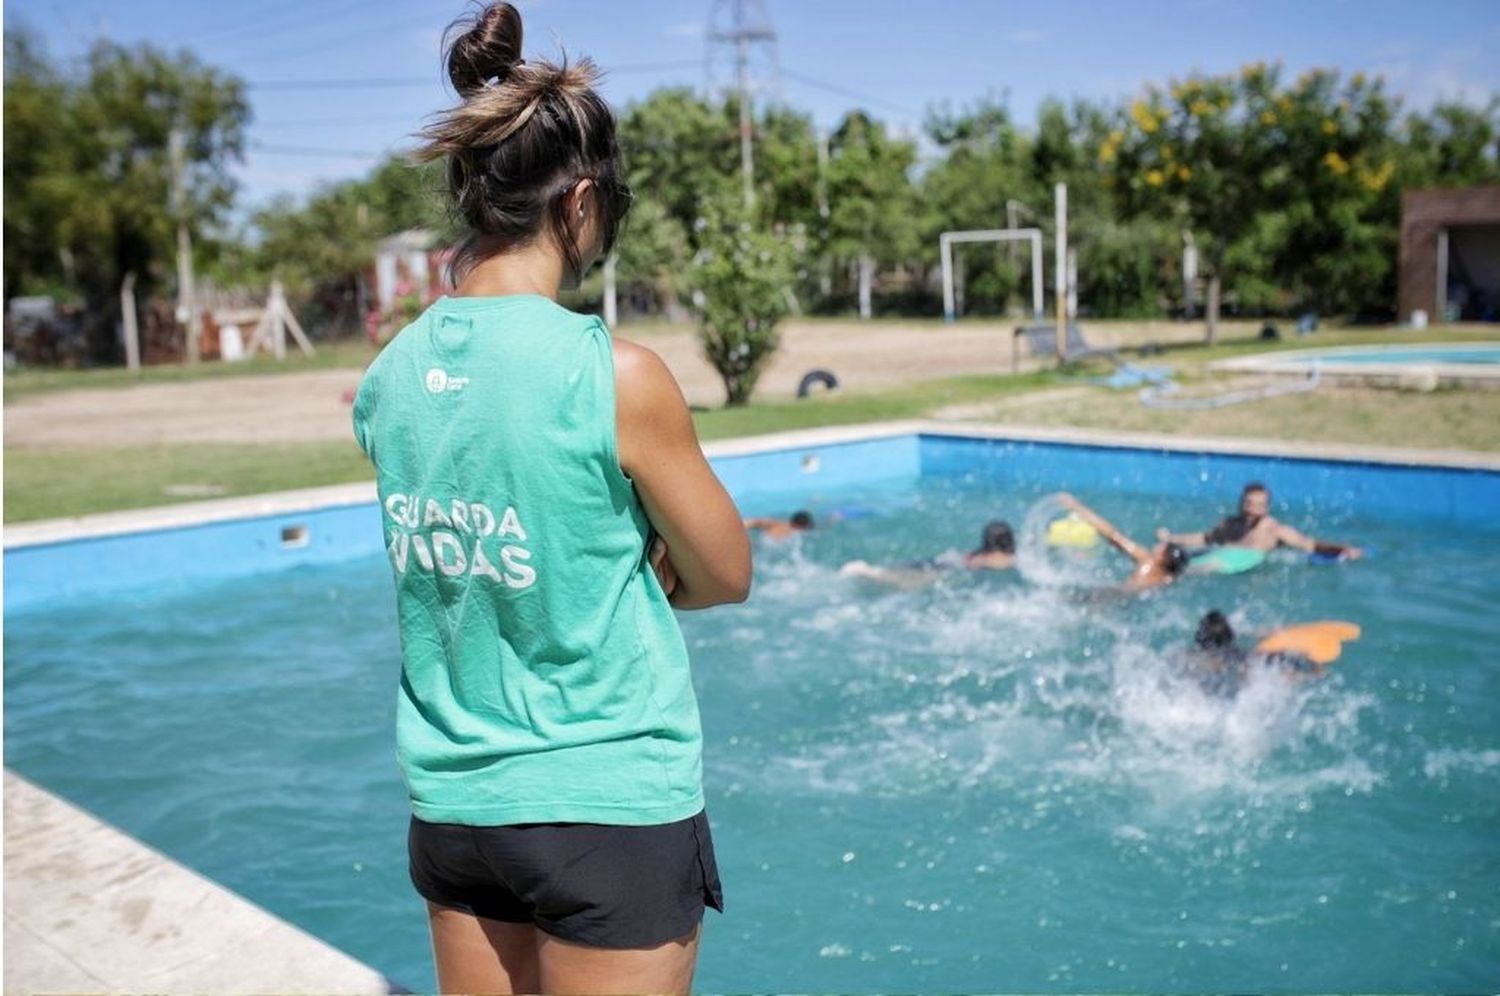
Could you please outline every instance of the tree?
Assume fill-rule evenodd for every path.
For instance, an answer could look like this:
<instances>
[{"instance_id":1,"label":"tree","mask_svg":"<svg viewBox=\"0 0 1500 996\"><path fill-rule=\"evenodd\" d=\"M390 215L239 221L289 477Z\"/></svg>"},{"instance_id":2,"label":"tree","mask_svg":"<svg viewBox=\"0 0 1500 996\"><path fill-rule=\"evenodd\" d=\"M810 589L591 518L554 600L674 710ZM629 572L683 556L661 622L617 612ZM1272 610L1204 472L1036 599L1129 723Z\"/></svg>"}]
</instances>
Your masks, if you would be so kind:
<instances>
[{"instance_id":1,"label":"tree","mask_svg":"<svg viewBox=\"0 0 1500 996\"><path fill-rule=\"evenodd\" d=\"M86 75L76 82L49 68L43 53L29 36L6 31L6 235L27 247L13 258L14 241L6 254L6 293L63 279L76 288L85 305L85 323L92 359L103 362L116 358L115 320L121 282L127 273L137 273L137 290L148 294L170 279L177 221L170 212L171 165L167 153L172 129L183 131L185 148L185 203L189 228L200 233L222 222L236 190L229 163L243 159L243 129L250 115L242 81L203 64L187 51L171 56L149 45L131 49L104 40L88 52Z\"/></svg>"},{"instance_id":2,"label":"tree","mask_svg":"<svg viewBox=\"0 0 1500 996\"><path fill-rule=\"evenodd\" d=\"M704 213L695 226L699 248L692 259L689 275L693 306L699 322L699 334L706 356L725 384L728 406L747 404L764 366L780 345L777 324L788 311L787 295L792 277L793 244L753 224L737 190L706 205Z\"/></svg>"},{"instance_id":3,"label":"tree","mask_svg":"<svg viewBox=\"0 0 1500 996\"><path fill-rule=\"evenodd\" d=\"M919 222L921 259L932 266L937 260L939 235L946 230L1005 228L1007 201L1027 199L1035 190L1030 164L1030 141L1015 125L1005 104L988 98L969 109L956 113L946 108L931 113L925 126L930 138L942 151L943 157L926 172L919 187L923 209ZM1020 272L1010 264L1010 253L1003 253L993 265L971 280L962 256L957 257L955 278L961 300L1001 310L1020 284Z\"/></svg>"},{"instance_id":4,"label":"tree","mask_svg":"<svg viewBox=\"0 0 1500 996\"><path fill-rule=\"evenodd\" d=\"M1163 89L1152 87L1132 105L1099 151L1101 160L1114 166L1118 189L1127 210L1135 214L1168 214L1190 228L1205 257L1210 281L1208 339L1215 339L1221 283L1227 276L1236 279L1242 303L1267 308L1316 307L1326 311L1350 307L1375 295L1393 265L1395 225L1381 210L1381 200L1394 175L1396 152L1391 139L1396 108L1379 79L1355 74L1345 83L1335 71L1314 70L1283 86L1279 68L1257 63L1232 76L1194 76Z\"/></svg>"},{"instance_id":5,"label":"tree","mask_svg":"<svg viewBox=\"0 0 1500 996\"><path fill-rule=\"evenodd\" d=\"M834 259L857 260L859 276L859 309L862 319L871 317L871 289L876 264L903 261L919 250L919 238L915 209L915 191L909 174L917 158L914 142L891 140L883 126L860 110L847 114L830 138L826 186L829 209L825 251Z\"/></svg>"}]
</instances>

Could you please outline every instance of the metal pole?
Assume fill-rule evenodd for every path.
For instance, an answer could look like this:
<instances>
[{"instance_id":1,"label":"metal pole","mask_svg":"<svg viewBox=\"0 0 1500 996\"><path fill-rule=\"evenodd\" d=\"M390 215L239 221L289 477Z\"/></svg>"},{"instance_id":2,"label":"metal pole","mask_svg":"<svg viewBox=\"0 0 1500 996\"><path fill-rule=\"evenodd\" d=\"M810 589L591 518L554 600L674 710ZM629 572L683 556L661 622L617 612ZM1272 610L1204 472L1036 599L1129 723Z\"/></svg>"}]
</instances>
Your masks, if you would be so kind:
<instances>
[{"instance_id":1,"label":"metal pole","mask_svg":"<svg viewBox=\"0 0 1500 996\"><path fill-rule=\"evenodd\" d=\"M946 233L940 236L940 254L942 271L945 321L952 322L956 317L952 265L952 250L950 237Z\"/></svg>"},{"instance_id":2,"label":"metal pole","mask_svg":"<svg viewBox=\"0 0 1500 996\"><path fill-rule=\"evenodd\" d=\"M739 93L739 121L744 201L747 208L754 206L752 129L752 120L749 93L748 70L748 38L741 34L736 41L738 87Z\"/></svg>"},{"instance_id":3,"label":"metal pole","mask_svg":"<svg viewBox=\"0 0 1500 996\"><path fill-rule=\"evenodd\" d=\"M605 325L612 329L616 326L618 317L617 300L616 272L618 259L617 254L611 253L606 259L603 266L604 292L603 306Z\"/></svg>"},{"instance_id":4,"label":"metal pole","mask_svg":"<svg viewBox=\"0 0 1500 996\"><path fill-rule=\"evenodd\" d=\"M120 292L127 364L127 368L132 371L139 371L141 363L136 304L134 293L136 274L133 270L125 275Z\"/></svg>"},{"instance_id":5,"label":"metal pole","mask_svg":"<svg viewBox=\"0 0 1500 996\"><path fill-rule=\"evenodd\" d=\"M200 358L201 326L194 295L191 242L187 226L186 199L183 180L184 164L183 136L181 130L174 127L169 133L172 191L172 209L177 218L178 268L179 289L178 300L178 312L186 328L185 358L187 363L196 364Z\"/></svg>"},{"instance_id":6,"label":"metal pole","mask_svg":"<svg viewBox=\"0 0 1500 996\"><path fill-rule=\"evenodd\" d=\"M1059 361L1064 362L1067 358L1066 335L1067 266L1066 262L1067 248L1067 188L1065 183L1060 182L1055 185L1055 282L1056 354Z\"/></svg>"},{"instance_id":7,"label":"metal pole","mask_svg":"<svg viewBox=\"0 0 1500 996\"><path fill-rule=\"evenodd\" d=\"M1066 312L1070 321L1077 316L1077 290L1078 286L1077 273L1077 254L1076 249L1070 247L1067 251L1066 280L1067 291L1066 300Z\"/></svg>"},{"instance_id":8,"label":"metal pole","mask_svg":"<svg viewBox=\"0 0 1500 996\"><path fill-rule=\"evenodd\" d=\"M1043 297L1044 293L1044 282L1042 258L1043 254L1043 245L1040 231L1034 231L1030 237L1032 252L1032 278L1033 318L1038 321L1043 317L1044 309Z\"/></svg>"},{"instance_id":9,"label":"metal pole","mask_svg":"<svg viewBox=\"0 0 1500 996\"><path fill-rule=\"evenodd\" d=\"M1449 268L1449 230L1445 227L1438 230L1437 245L1437 274L1434 303L1434 312L1430 319L1431 325L1446 322L1448 272Z\"/></svg>"}]
</instances>

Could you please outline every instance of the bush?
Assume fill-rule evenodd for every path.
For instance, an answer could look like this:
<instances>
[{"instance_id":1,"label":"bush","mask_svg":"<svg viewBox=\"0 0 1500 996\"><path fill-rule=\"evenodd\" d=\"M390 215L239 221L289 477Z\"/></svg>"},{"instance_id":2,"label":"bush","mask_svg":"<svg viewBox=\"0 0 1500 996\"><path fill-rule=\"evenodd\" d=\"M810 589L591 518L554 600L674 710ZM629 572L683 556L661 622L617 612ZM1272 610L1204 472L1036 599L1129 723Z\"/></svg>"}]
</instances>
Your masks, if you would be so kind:
<instances>
[{"instance_id":1,"label":"bush","mask_svg":"<svg viewBox=\"0 0 1500 996\"><path fill-rule=\"evenodd\" d=\"M690 263L688 281L704 353L724 382L728 406L746 404L765 365L780 345L777 324L788 311L787 295L792 282L794 248L789 241L756 227L745 210L732 203L720 202L709 205L694 227L698 249Z\"/></svg>"}]
</instances>

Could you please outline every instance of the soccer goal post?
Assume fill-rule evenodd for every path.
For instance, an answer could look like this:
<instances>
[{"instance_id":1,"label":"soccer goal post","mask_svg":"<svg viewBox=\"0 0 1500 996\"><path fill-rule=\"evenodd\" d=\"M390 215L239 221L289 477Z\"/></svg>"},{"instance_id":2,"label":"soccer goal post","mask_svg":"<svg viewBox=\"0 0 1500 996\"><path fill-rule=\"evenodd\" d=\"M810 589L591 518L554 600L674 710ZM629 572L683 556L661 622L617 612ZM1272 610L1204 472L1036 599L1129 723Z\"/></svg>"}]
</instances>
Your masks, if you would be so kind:
<instances>
[{"instance_id":1,"label":"soccer goal post","mask_svg":"<svg viewBox=\"0 0 1500 996\"><path fill-rule=\"evenodd\" d=\"M945 321L956 320L956 307L953 269L953 243L1029 241L1031 248L1031 284L1034 318L1041 318L1043 310L1042 234L1039 228L1010 228L997 230L946 231L940 235L940 249L943 285Z\"/></svg>"}]
</instances>

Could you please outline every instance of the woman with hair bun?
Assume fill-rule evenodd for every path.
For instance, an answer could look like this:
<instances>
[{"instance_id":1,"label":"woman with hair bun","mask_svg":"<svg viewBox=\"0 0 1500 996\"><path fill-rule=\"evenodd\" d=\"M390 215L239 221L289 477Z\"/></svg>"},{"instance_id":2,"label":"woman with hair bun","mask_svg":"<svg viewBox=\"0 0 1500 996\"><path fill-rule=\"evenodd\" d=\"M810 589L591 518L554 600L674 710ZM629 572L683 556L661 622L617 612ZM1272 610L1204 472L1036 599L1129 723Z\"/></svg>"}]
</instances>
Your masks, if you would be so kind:
<instances>
[{"instance_id":1,"label":"woman with hair bun","mask_svg":"<svg viewBox=\"0 0 1500 996\"><path fill-rule=\"evenodd\" d=\"M418 161L443 160L452 207L467 232L451 263L454 288L398 333L370 366L355 396L353 431L375 468L400 623L402 671L396 711L397 755L412 807L408 839L411 880L427 903L439 988L443 992L689 992L705 906L723 907L702 790L700 722L685 645L672 611L744 601L751 585L750 545L735 506L703 457L681 390L661 360L647 348L613 339L600 320L565 309L555 299L610 251L629 206L611 112L594 88L594 66L523 60L521 16L510 3L495 3L450 27L446 71L462 102L424 129Z\"/></svg>"}]
</instances>

